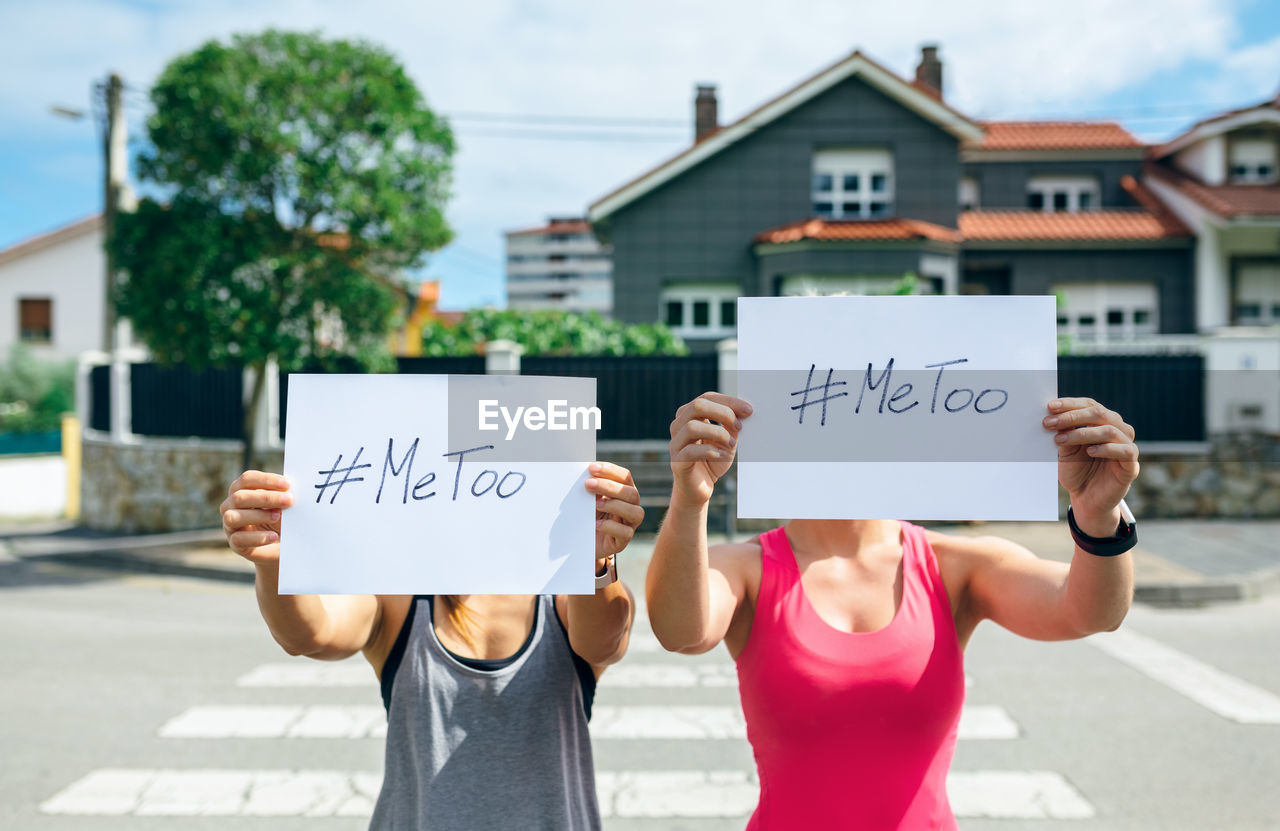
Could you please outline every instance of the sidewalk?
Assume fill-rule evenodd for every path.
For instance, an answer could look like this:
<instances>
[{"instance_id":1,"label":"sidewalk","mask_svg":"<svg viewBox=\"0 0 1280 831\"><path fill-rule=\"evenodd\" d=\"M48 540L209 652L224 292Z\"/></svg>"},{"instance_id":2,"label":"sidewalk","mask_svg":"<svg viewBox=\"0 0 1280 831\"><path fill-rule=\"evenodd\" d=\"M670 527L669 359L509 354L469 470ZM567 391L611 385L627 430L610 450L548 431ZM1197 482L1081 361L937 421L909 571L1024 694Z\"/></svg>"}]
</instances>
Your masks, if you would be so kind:
<instances>
[{"instance_id":1,"label":"sidewalk","mask_svg":"<svg viewBox=\"0 0 1280 831\"><path fill-rule=\"evenodd\" d=\"M1280 520L1139 520L1139 544L1133 551L1136 573L1136 601L1156 605L1189 606L1249 599L1280 589ZM227 549L220 529L151 535L115 536L89 532L60 522L38 525L0 526L0 564L17 559L32 562L46 561L242 582L253 581L253 566ZM1065 523L990 523L932 525L941 532L970 536L998 535L1017 542L1046 559L1069 561L1073 548ZM638 537L623 557L635 564L646 563L652 549L653 535Z\"/></svg>"}]
</instances>

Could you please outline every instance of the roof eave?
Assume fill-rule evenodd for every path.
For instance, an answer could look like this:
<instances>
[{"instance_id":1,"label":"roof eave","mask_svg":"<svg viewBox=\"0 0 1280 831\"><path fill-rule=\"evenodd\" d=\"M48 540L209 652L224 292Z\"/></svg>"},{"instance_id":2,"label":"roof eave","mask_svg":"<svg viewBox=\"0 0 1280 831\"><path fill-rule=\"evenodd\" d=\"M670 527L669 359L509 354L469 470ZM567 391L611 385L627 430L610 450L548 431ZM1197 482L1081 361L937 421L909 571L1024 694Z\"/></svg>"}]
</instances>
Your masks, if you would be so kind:
<instances>
[{"instance_id":1,"label":"roof eave","mask_svg":"<svg viewBox=\"0 0 1280 831\"><path fill-rule=\"evenodd\" d=\"M1169 141L1152 149L1151 157L1157 159L1165 158L1195 143L1230 131L1238 128L1260 123L1280 124L1280 110L1277 110L1275 102L1268 102L1245 110L1201 121L1180 135Z\"/></svg>"},{"instance_id":2,"label":"roof eave","mask_svg":"<svg viewBox=\"0 0 1280 831\"><path fill-rule=\"evenodd\" d=\"M603 220L619 209L808 101L855 75L863 77L880 91L958 138L962 143L980 141L984 134L980 125L875 63L856 51L848 58L823 71L732 124L727 126L655 169L592 204L588 209L587 220L593 223Z\"/></svg>"}]
</instances>

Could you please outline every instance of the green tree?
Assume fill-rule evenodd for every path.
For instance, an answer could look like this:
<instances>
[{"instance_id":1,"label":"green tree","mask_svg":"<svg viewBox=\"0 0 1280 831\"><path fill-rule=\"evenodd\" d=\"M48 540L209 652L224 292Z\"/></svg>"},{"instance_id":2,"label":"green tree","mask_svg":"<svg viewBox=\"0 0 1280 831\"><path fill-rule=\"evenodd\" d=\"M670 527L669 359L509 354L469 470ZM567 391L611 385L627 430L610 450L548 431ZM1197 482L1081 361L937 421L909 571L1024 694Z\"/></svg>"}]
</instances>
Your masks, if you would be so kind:
<instances>
[{"instance_id":1,"label":"green tree","mask_svg":"<svg viewBox=\"0 0 1280 831\"><path fill-rule=\"evenodd\" d=\"M369 43L322 39L319 35L269 30L257 35L233 37L229 45L214 40L170 62L150 92L155 112L147 122L147 145L136 161L140 181L160 199L144 198L135 213L120 215L111 245L124 275L116 307L160 361L192 366L245 365L254 372L244 426L246 467L252 462L253 427L269 359L290 370L351 355L369 368L388 358L385 339L399 311L397 279L401 270L421 265L425 254L452 239L442 211L449 194L454 139L446 121L432 112L395 57Z\"/></svg>"},{"instance_id":2,"label":"green tree","mask_svg":"<svg viewBox=\"0 0 1280 831\"><path fill-rule=\"evenodd\" d=\"M51 432L60 429L62 413L74 410L75 361L51 362L39 360L20 344L12 348L4 364L0 366L0 433L36 433Z\"/></svg>"},{"instance_id":3,"label":"green tree","mask_svg":"<svg viewBox=\"0 0 1280 831\"><path fill-rule=\"evenodd\" d=\"M449 325L437 319L431 321L422 329L423 354L429 356L472 355L478 353L484 343L494 340L509 340L522 345L525 355L683 355L688 351L684 343L662 324L626 324L604 318L595 312L579 313L554 310L507 310L475 309L466 312L457 324Z\"/></svg>"}]
</instances>

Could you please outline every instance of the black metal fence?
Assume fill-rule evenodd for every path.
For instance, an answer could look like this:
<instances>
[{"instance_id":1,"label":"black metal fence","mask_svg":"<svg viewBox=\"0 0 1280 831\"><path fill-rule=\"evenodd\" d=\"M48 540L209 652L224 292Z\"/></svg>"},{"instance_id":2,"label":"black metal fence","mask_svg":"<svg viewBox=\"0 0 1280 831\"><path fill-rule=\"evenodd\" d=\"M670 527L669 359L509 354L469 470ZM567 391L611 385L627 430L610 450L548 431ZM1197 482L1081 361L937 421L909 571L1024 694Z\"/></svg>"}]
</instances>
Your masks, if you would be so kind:
<instances>
[{"instance_id":1,"label":"black metal fence","mask_svg":"<svg viewBox=\"0 0 1280 831\"><path fill-rule=\"evenodd\" d=\"M411 357L399 355L396 359L398 374L485 374L485 356ZM278 389L279 435L282 440L286 434L288 388L289 376L295 373L280 371ZM353 360L341 361L333 369L313 368L302 371L306 374L341 373L356 373L361 371Z\"/></svg>"},{"instance_id":2,"label":"black metal fence","mask_svg":"<svg viewBox=\"0 0 1280 831\"><path fill-rule=\"evenodd\" d=\"M1205 361L1202 355L1092 355L1088 356L1061 356L1058 361L1058 395L1090 397L1120 413L1136 432L1139 442L1164 441L1202 441L1206 438L1205 417Z\"/></svg>"},{"instance_id":3,"label":"black metal fence","mask_svg":"<svg viewBox=\"0 0 1280 831\"><path fill-rule=\"evenodd\" d=\"M592 377L597 379L597 404L602 414L601 430L596 434L601 440L667 438L669 425L678 406L719 385L717 354L682 356L555 356L522 358L520 374L535 376Z\"/></svg>"},{"instance_id":4,"label":"black metal fence","mask_svg":"<svg viewBox=\"0 0 1280 831\"><path fill-rule=\"evenodd\" d=\"M151 363L131 364L131 396L132 432L142 435L176 437L193 437L235 439L243 434L243 371L238 368L209 369L198 372L182 367L164 367Z\"/></svg>"},{"instance_id":5,"label":"black metal fence","mask_svg":"<svg viewBox=\"0 0 1280 831\"><path fill-rule=\"evenodd\" d=\"M1059 357L1058 386L1060 396L1090 396L1123 414L1143 441L1202 441L1205 437L1205 364L1202 355L1098 355ZM666 439L672 414L679 405L719 385L716 354L688 356L593 356L525 357L520 370L525 375L585 377L597 378L597 402L604 415L600 439ZM196 373L181 367L163 368L153 364L134 364L131 368L132 431L141 435L239 438L242 429L243 373L238 367ZM422 374L484 374L484 357L457 358L398 358L398 372ZM93 367L90 374L89 426L96 430L110 430L110 366ZM280 435L285 433L288 373L281 373L279 380ZM340 371L357 371L353 365Z\"/></svg>"},{"instance_id":6,"label":"black metal fence","mask_svg":"<svg viewBox=\"0 0 1280 831\"><path fill-rule=\"evenodd\" d=\"M111 428L111 365L100 365L92 367L89 374L89 425L91 429L109 432Z\"/></svg>"}]
</instances>

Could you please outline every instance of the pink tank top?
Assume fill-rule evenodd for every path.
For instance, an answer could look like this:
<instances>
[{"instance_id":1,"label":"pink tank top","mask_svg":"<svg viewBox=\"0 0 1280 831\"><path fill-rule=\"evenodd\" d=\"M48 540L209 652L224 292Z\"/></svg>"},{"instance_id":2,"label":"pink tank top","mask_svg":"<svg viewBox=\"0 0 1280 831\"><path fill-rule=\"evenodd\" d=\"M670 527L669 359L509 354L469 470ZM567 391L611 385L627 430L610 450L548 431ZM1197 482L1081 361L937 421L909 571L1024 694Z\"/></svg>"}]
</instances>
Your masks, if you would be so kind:
<instances>
[{"instance_id":1,"label":"pink tank top","mask_svg":"<svg viewBox=\"0 0 1280 831\"><path fill-rule=\"evenodd\" d=\"M919 831L957 828L946 794L946 777L952 759L965 690L963 663L948 597L923 528L903 522L903 587L900 605L890 624L875 632L849 633L835 629L819 617L803 590L794 554L782 527L762 535L762 576L751 632L737 663L742 707L759 774L760 797L747 831L783 829L847 829Z\"/></svg>"}]
</instances>

